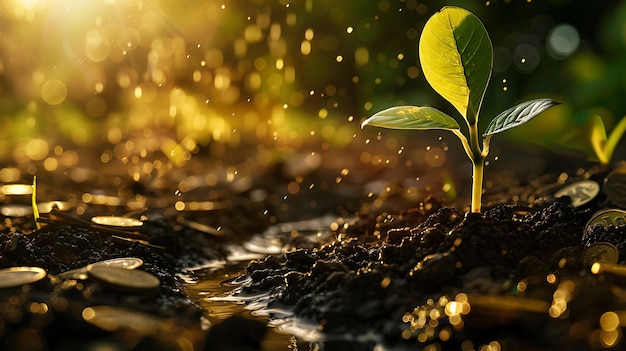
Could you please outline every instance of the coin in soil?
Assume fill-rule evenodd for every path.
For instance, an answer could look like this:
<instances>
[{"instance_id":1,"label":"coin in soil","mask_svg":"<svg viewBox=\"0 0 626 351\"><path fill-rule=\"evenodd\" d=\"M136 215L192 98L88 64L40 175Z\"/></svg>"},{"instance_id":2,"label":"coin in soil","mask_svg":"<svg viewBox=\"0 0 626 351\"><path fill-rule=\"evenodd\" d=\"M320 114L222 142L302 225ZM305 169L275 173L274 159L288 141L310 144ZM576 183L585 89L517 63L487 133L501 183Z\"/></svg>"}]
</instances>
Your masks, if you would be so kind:
<instances>
[{"instance_id":1,"label":"coin in soil","mask_svg":"<svg viewBox=\"0 0 626 351\"><path fill-rule=\"evenodd\" d=\"M584 250L582 256L582 261L585 266L591 266L597 262L613 264L617 263L619 259L619 253L617 248L613 244L606 242L599 242L591 245Z\"/></svg>"},{"instance_id":2,"label":"coin in soil","mask_svg":"<svg viewBox=\"0 0 626 351\"><path fill-rule=\"evenodd\" d=\"M626 225L626 211L619 209L604 209L597 212L593 214L591 218L587 223L585 227L585 233L589 231L593 226L598 225L602 225L605 229L610 225L617 227Z\"/></svg>"},{"instance_id":3,"label":"coin in soil","mask_svg":"<svg viewBox=\"0 0 626 351\"><path fill-rule=\"evenodd\" d=\"M100 265L112 267L118 267L128 269L134 269L139 267L143 265L143 260L139 258L131 257L125 257L121 258L115 258L98 262L91 264L91 266L100 266Z\"/></svg>"},{"instance_id":4,"label":"coin in soil","mask_svg":"<svg viewBox=\"0 0 626 351\"><path fill-rule=\"evenodd\" d=\"M143 224L143 222L137 219L125 217L111 216L96 216L91 218L92 223L101 225L106 226L128 228L141 227Z\"/></svg>"},{"instance_id":5,"label":"coin in soil","mask_svg":"<svg viewBox=\"0 0 626 351\"><path fill-rule=\"evenodd\" d=\"M141 270L133 270L117 267L102 265L95 266L91 266L88 271L89 277L94 279L113 289L124 292L135 293L139 293L152 291L160 286L160 282L159 278L152 274Z\"/></svg>"},{"instance_id":6,"label":"coin in soil","mask_svg":"<svg viewBox=\"0 0 626 351\"><path fill-rule=\"evenodd\" d=\"M626 166L622 166L614 170L608 174L604 181L603 190L608 199L617 206L621 208L626 208Z\"/></svg>"},{"instance_id":7,"label":"coin in soil","mask_svg":"<svg viewBox=\"0 0 626 351\"><path fill-rule=\"evenodd\" d=\"M58 275L59 278L64 279L71 279L84 280L88 278L88 272L91 267L96 266L101 266L118 267L128 269L135 269L143 265L143 261L139 258L131 257L125 257L123 258L116 258L102 261L91 264L88 266L64 272Z\"/></svg>"},{"instance_id":8,"label":"coin in soil","mask_svg":"<svg viewBox=\"0 0 626 351\"><path fill-rule=\"evenodd\" d=\"M597 182L590 180L584 180L569 185L564 187L555 193L554 197L558 198L566 196L570 197L571 201L571 205L576 208L584 205L590 202L599 194L600 190L600 186Z\"/></svg>"},{"instance_id":9,"label":"coin in soil","mask_svg":"<svg viewBox=\"0 0 626 351\"><path fill-rule=\"evenodd\" d=\"M0 288L9 288L18 287L26 284L30 284L38 282L46 276L46 272L43 268L37 267L29 267L23 266L21 267L14 267L2 269L0 271Z\"/></svg>"},{"instance_id":10,"label":"coin in soil","mask_svg":"<svg viewBox=\"0 0 626 351\"><path fill-rule=\"evenodd\" d=\"M159 330L162 323L162 319L148 314L124 308L109 306L92 306L85 308L82 312L82 316L85 321L102 329L113 332L122 329L129 329L143 335L148 335L155 334Z\"/></svg>"}]
</instances>

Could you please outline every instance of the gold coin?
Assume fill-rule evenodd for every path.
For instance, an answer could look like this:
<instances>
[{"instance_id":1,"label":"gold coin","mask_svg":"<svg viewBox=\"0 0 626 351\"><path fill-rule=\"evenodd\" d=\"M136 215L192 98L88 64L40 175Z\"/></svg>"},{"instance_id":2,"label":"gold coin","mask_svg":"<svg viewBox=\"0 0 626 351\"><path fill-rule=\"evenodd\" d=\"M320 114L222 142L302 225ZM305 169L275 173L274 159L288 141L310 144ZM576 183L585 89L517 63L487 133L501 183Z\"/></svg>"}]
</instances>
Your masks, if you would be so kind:
<instances>
[{"instance_id":1,"label":"gold coin","mask_svg":"<svg viewBox=\"0 0 626 351\"><path fill-rule=\"evenodd\" d=\"M123 258L116 258L102 261L94 263L89 266L84 267L64 272L58 275L59 278L66 279L71 279L84 280L88 278L88 271L90 267L102 265L104 266L125 268L126 269L134 269L139 267L143 265L143 261L139 258L129 257Z\"/></svg>"},{"instance_id":2,"label":"gold coin","mask_svg":"<svg viewBox=\"0 0 626 351\"><path fill-rule=\"evenodd\" d=\"M88 270L89 277L93 278L112 288L120 291L137 293L150 291L160 287L160 282L159 278L152 274L141 270L133 270L117 267L102 265L97 265L95 266L90 266Z\"/></svg>"},{"instance_id":3,"label":"gold coin","mask_svg":"<svg viewBox=\"0 0 626 351\"><path fill-rule=\"evenodd\" d=\"M569 196L571 200L571 205L576 208L588 203L594 199L598 195L600 191L600 187L598 183L594 181L590 180L584 180L569 185L564 187L554 194L557 199L564 196Z\"/></svg>"},{"instance_id":4,"label":"gold coin","mask_svg":"<svg viewBox=\"0 0 626 351\"><path fill-rule=\"evenodd\" d=\"M91 218L91 221L96 224L107 226L118 227L141 227L143 224L143 222L137 219L125 217L109 216L96 216Z\"/></svg>"},{"instance_id":5,"label":"gold coin","mask_svg":"<svg viewBox=\"0 0 626 351\"><path fill-rule=\"evenodd\" d=\"M151 335L158 332L162 323L162 319L148 314L124 308L109 306L94 306L85 308L82 312L82 316L85 321L102 329L113 332L122 329L129 329L143 335Z\"/></svg>"},{"instance_id":6,"label":"gold coin","mask_svg":"<svg viewBox=\"0 0 626 351\"><path fill-rule=\"evenodd\" d=\"M585 227L585 233L589 230L595 225L599 224L606 228L610 225L616 226L617 227L626 225L626 211L619 209L604 209L597 212L593 214L591 218L587 223Z\"/></svg>"},{"instance_id":7,"label":"gold coin","mask_svg":"<svg viewBox=\"0 0 626 351\"><path fill-rule=\"evenodd\" d=\"M143 260L139 258L131 257L124 257L122 258L115 258L107 260L101 261L91 264L91 266L98 266L100 265L112 267L118 267L128 269L134 269L139 267L143 265Z\"/></svg>"},{"instance_id":8,"label":"gold coin","mask_svg":"<svg viewBox=\"0 0 626 351\"><path fill-rule=\"evenodd\" d=\"M9 288L21 286L27 284L31 284L41 280L46 276L46 271L39 267L10 267L12 268L0 269L0 288Z\"/></svg>"},{"instance_id":9,"label":"gold coin","mask_svg":"<svg viewBox=\"0 0 626 351\"><path fill-rule=\"evenodd\" d=\"M605 242L599 242L591 245L584 250L582 257L582 261L585 266L590 266L597 262L613 264L617 263L619 258L619 253L617 248L613 245L609 243Z\"/></svg>"}]
</instances>

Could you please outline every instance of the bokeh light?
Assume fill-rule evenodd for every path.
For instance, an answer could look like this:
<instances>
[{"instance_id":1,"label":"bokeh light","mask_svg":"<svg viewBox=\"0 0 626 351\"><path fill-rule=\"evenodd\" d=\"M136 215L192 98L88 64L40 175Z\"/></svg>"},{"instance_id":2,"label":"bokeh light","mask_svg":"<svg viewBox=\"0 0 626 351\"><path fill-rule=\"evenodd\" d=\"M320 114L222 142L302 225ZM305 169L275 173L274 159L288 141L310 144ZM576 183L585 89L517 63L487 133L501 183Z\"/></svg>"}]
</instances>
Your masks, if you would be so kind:
<instances>
[{"instance_id":1,"label":"bokeh light","mask_svg":"<svg viewBox=\"0 0 626 351\"><path fill-rule=\"evenodd\" d=\"M546 45L548 53L553 57L559 59L563 59L573 54L580 44L580 38L576 28L568 24L561 24L556 26L550 31Z\"/></svg>"},{"instance_id":2,"label":"bokeh light","mask_svg":"<svg viewBox=\"0 0 626 351\"><path fill-rule=\"evenodd\" d=\"M397 104L431 105L458 117L455 111L427 85L417 55L417 43L426 19L450 1L378 1L365 4L356 0L333 3L329 1L238 0L229 2L194 2L185 7L174 1L108 0L83 1L11 0L0 5L4 25L0 45L0 161L29 168L28 175L39 171L58 172L73 164L123 164L132 179L152 179L168 169L187 167L197 155L219 159L235 148L263 146L256 159L267 165L303 147L323 153L354 147L353 160L374 168L437 168L452 178L421 186L411 184L409 193L417 196L426 185L453 194L457 159L455 155L456 141L444 146L426 132L415 138L401 132L375 136L376 131L360 130L359 125L369 114ZM540 91L546 96L565 95L560 101L586 108L603 104L607 98L592 94L580 99L569 82L600 85L609 64L598 56L604 50L619 58L624 51L620 5L586 4L584 15L542 2L491 1L463 4L483 21L494 44L494 73L483 104L481 123L522 99ZM605 105L607 125L626 109L621 100ZM619 84L610 86L616 97L625 88ZM551 130L562 123L552 123L541 130ZM596 18L606 18L605 25Z\"/></svg>"}]
</instances>

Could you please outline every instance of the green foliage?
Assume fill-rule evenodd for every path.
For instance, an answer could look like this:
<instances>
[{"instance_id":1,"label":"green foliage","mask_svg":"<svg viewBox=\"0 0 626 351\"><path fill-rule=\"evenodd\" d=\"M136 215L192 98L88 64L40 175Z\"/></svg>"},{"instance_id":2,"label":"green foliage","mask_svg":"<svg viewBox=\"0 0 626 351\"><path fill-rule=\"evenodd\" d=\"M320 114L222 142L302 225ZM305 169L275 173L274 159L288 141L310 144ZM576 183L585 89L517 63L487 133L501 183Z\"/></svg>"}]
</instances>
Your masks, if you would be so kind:
<instances>
[{"instance_id":1,"label":"green foliage","mask_svg":"<svg viewBox=\"0 0 626 351\"><path fill-rule=\"evenodd\" d=\"M588 160L598 162L605 166L610 164L619 143L626 132L626 117L615 120L609 111L603 108L575 109L569 104L548 111L540 121L531 123L511 133L515 140L520 141L533 142L566 154L575 150L582 151Z\"/></svg>"},{"instance_id":2,"label":"green foliage","mask_svg":"<svg viewBox=\"0 0 626 351\"><path fill-rule=\"evenodd\" d=\"M589 139L594 149L596 158L604 165L608 165L617 146L619 141L626 131L626 117L622 118L612 130L607 139L607 134L601 116L595 115L590 119L591 125L589 129L590 133Z\"/></svg>"},{"instance_id":3,"label":"green foliage","mask_svg":"<svg viewBox=\"0 0 626 351\"><path fill-rule=\"evenodd\" d=\"M464 9L453 7L446 7L431 17L424 27L419 44L419 55L424 75L434 90L451 103L470 124L475 123L473 119L478 117L480 107L491 73L493 58L493 49L486 30L478 18Z\"/></svg>"},{"instance_id":4,"label":"green foliage","mask_svg":"<svg viewBox=\"0 0 626 351\"><path fill-rule=\"evenodd\" d=\"M611 161L614 152L619 142L626 131L626 117L622 118L612 129L608 134L604 122L600 115L596 114L592 114L587 120L584 126L580 128L573 128L566 133L562 143L566 147L574 149L579 149L585 152L590 160L599 162L603 165L608 165Z\"/></svg>"},{"instance_id":5,"label":"green foliage","mask_svg":"<svg viewBox=\"0 0 626 351\"><path fill-rule=\"evenodd\" d=\"M492 135L526 123L542 112L559 103L550 99L540 99L524 102L501 113L492 120L483 135L482 146L478 129L478 117L492 69L493 59L492 45L486 30L478 18L468 11L457 7L446 7L431 17L423 29L419 45L420 60L425 77L434 90L455 107L466 122L467 132L463 133L454 118L432 107L402 106L390 108L375 114L364 121L362 127L368 125L394 129L414 129L418 130L437 129L449 130L459 137L467 154L473 162L472 212L480 212L484 161L489 151L489 143Z\"/></svg>"},{"instance_id":6,"label":"green foliage","mask_svg":"<svg viewBox=\"0 0 626 351\"><path fill-rule=\"evenodd\" d=\"M486 136L501 132L521 125L529 121L534 117L551 107L556 106L557 102L550 99L542 98L521 103L502 112L491 121L487 127L483 135Z\"/></svg>"},{"instance_id":7,"label":"green foliage","mask_svg":"<svg viewBox=\"0 0 626 351\"><path fill-rule=\"evenodd\" d=\"M456 120L444 113L434 108L426 106L422 107L412 106L397 106L379 112L375 114L375 118L368 119L363 125L368 125L387 128L400 129L426 130L431 129L457 130L461 129Z\"/></svg>"}]
</instances>

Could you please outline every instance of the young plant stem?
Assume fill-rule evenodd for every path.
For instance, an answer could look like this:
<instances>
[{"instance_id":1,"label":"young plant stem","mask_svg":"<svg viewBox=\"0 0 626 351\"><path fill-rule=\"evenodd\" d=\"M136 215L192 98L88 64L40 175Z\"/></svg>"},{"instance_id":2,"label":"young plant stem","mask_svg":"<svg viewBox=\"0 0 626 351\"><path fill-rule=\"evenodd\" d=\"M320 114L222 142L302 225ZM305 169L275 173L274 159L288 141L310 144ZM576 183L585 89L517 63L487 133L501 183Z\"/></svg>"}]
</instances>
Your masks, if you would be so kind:
<instances>
[{"instance_id":1,"label":"young plant stem","mask_svg":"<svg viewBox=\"0 0 626 351\"><path fill-rule=\"evenodd\" d=\"M36 176L33 177L32 191L31 200L33 213L35 224L37 229L41 229L41 225L38 220L39 220L39 213L36 198L37 189L36 184Z\"/></svg>"},{"instance_id":2,"label":"young plant stem","mask_svg":"<svg viewBox=\"0 0 626 351\"><path fill-rule=\"evenodd\" d=\"M481 159L476 160L472 160L473 167L472 186L472 192L471 213L481 213L482 190L484 167L484 157L479 158Z\"/></svg>"},{"instance_id":3,"label":"young plant stem","mask_svg":"<svg viewBox=\"0 0 626 351\"><path fill-rule=\"evenodd\" d=\"M458 130L453 130L454 134L458 136L461 141L465 151L472 162L473 169L471 199L471 212L476 213L481 213L482 188L483 182L484 165L486 157L489 151L489 144L491 135L486 136L483 140L483 145L481 150L480 140L477 123L470 124L468 123L469 134L470 138L469 140ZM473 121L478 121L474 117Z\"/></svg>"}]
</instances>

